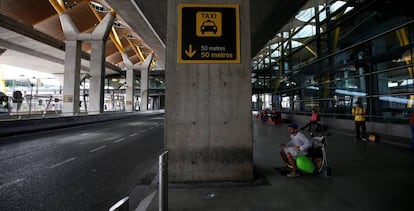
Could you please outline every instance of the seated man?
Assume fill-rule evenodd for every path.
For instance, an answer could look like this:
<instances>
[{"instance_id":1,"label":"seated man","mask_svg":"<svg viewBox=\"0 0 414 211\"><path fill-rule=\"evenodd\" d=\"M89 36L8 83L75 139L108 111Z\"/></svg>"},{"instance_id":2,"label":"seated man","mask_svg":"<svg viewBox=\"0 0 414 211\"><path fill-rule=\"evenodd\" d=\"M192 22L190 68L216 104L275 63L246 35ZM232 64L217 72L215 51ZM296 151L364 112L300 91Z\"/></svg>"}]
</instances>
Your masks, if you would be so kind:
<instances>
[{"instance_id":1,"label":"seated man","mask_svg":"<svg viewBox=\"0 0 414 211\"><path fill-rule=\"evenodd\" d=\"M318 114L317 114L315 109L312 109L312 112L311 119L306 125L301 128L301 130L305 130L304 129L309 127L308 131L313 131L317 130L319 118Z\"/></svg>"},{"instance_id":2,"label":"seated man","mask_svg":"<svg viewBox=\"0 0 414 211\"><path fill-rule=\"evenodd\" d=\"M312 143L305 135L298 131L298 125L293 122L288 125L288 131L290 135L291 140L285 144L281 144L281 147L283 147L280 152L281 157L287 165L287 166L292 168L292 172L286 175L289 177L296 177L300 175L297 169L295 160L297 156L302 155L306 155L307 153L308 148L312 147Z\"/></svg>"}]
</instances>

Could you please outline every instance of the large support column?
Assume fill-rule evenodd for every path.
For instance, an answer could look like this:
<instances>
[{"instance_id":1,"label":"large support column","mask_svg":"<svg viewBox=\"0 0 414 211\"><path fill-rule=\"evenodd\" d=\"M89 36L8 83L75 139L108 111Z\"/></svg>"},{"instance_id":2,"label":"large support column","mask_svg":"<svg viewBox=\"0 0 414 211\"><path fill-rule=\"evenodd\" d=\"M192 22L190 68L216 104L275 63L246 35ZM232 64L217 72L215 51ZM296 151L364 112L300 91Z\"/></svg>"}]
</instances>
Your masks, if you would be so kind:
<instances>
[{"instance_id":1,"label":"large support column","mask_svg":"<svg viewBox=\"0 0 414 211\"><path fill-rule=\"evenodd\" d=\"M81 42L77 40L68 40L68 38L65 42L65 60L64 67L63 100L62 115L69 115L78 114L80 110L79 104L80 90L80 64Z\"/></svg>"},{"instance_id":2,"label":"large support column","mask_svg":"<svg viewBox=\"0 0 414 211\"><path fill-rule=\"evenodd\" d=\"M148 109L148 74L153 56L152 52L151 55L150 53L142 64L138 66L138 68L141 72L140 81L141 82L140 89L141 102L140 103L140 111L147 111Z\"/></svg>"},{"instance_id":3,"label":"large support column","mask_svg":"<svg viewBox=\"0 0 414 211\"><path fill-rule=\"evenodd\" d=\"M103 98L105 62L105 43L115 18L115 12L112 11L106 15L100 24L96 27L92 33L79 33L79 31L69 16L64 13L59 14L60 19L66 42L64 83L63 92L63 107L62 111L64 115L70 115L79 113L79 93L81 49L81 41L88 41L92 42L91 61L91 72L89 96L89 108L92 113L103 113Z\"/></svg>"},{"instance_id":4,"label":"large support column","mask_svg":"<svg viewBox=\"0 0 414 211\"><path fill-rule=\"evenodd\" d=\"M135 96L135 81L136 77L135 76L135 72L133 68L126 70L126 102L125 109L127 112L131 112L135 111L135 102L134 104Z\"/></svg>"},{"instance_id":5,"label":"large support column","mask_svg":"<svg viewBox=\"0 0 414 211\"><path fill-rule=\"evenodd\" d=\"M169 0L168 5L166 81L165 124L165 146L168 151L169 182L201 182L224 181L247 181L253 179L252 127L251 111L250 26L249 1L241 0L203 0L199 1L177 0ZM207 61L195 61L185 62L198 55L202 59L209 55L199 55L201 51L207 52L211 50L215 58L225 55L232 57L237 55L227 53L226 43L216 41L223 38L222 36L233 36L240 47L240 62L227 62L222 60L217 62ZM191 7L199 5L210 5L214 2L213 8L200 9L192 15L183 17L183 22L188 21L186 25L179 23L180 3L193 4ZM214 5L220 6L230 4L237 5L240 18L231 24L223 24L229 20L225 9L215 9ZM179 33L176 29L184 26L195 27L195 31L188 30L181 36L188 36L190 32L195 41L185 46L178 46L189 39L179 40ZM213 28L198 33L202 19L208 17L213 17L217 24L216 32ZM232 27L236 28L240 22L240 33L236 29L234 34L227 30ZM190 58L184 62L179 59L184 57L184 52ZM202 43L208 41L200 47L197 43ZM212 15L203 15L207 13Z\"/></svg>"},{"instance_id":6,"label":"large support column","mask_svg":"<svg viewBox=\"0 0 414 211\"><path fill-rule=\"evenodd\" d=\"M159 96L155 96L154 98L153 96L154 102L154 110L156 110L160 109L160 97Z\"/></svg>"},{"instance_id":7,"label":"large support column","mask_svg":"<svg viewBox=\"0 0 414 211\"><path fill-rule=\"evenodd\" d=\"M63 13L59 15L64 35L65 35L65 58L64 69L63 98L62 115L75 115L79 113L80 109L79 103L80 91L80 73L81 51L81 46L82 42L77 39L78 30L68 15Z\"/></svg>"},{"instance_id":8,"label":"large support column","mask_svg":"<svg viewBox=\"0 0 414 211\"><path fill-rule=\"evenodd\" d=\"M104 61L105 57L105 42L101 40L91 41L91 62L89 84L90 84L89 89L89 108L88 113L91 114L103 113L104 109L104 89L105 67Z\"/></svg>"},{"instance_id":9,"label":"large support column","mask_svg":"<svg viewBox=\"0 0 414 211\"><path fill-rule=\"evenodd\" d=\"M126 104L125 109L127 112L131 112L135 111L135 106L134 102L135 98L135 73L132 62L129 59L126 55L122 55L124 63L127 69L126 72Z\"/></svg>"},{"instance_id":10,"label":"large support column","mask_svg":"<svg viewBox=\"0 0 414 211\"><path fill-rule=\"evenodd\" d=\"M104 89L105 67L105 44L114 21L115 17L114 13L108 13L101 22L94 30L90 35L90 37L87 36L83 39L90 41L92 49L91 52L90 82L89 95L89 109L88 113L92 114L97 113L103 113L104 109Z\"/></svg>"}]
</instances>

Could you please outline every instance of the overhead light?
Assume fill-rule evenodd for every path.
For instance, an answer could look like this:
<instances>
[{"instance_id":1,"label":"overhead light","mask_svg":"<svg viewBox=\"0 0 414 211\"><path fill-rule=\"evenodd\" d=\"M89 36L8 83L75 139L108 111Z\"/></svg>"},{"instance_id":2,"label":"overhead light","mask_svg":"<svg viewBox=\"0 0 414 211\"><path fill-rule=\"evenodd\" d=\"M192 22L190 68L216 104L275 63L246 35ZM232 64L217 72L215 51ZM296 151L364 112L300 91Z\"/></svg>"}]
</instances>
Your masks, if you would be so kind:
<instances>
[{"instance_id":1,"label":"overhead light","mask_svg":"<svg viewBox=\"0 0 414 211\"><path fill-rule=\"evenodd\" d=\"M137 38L130 34L127 34L126 38L127 36L127 38L132 40L133 39L137 39Z\"/></svg>"},{"instance_id":2,"label":"overhead light","mask_svg":"<svg viewBox=\"0 0 414 211\"><path fill-rule=\"evenodd\" d=\"M116 28L126 28L122 23L118 21L114 21L113 26Z\"/></svg>"},{"instance_id":3,"label":"overhead light","mask_svg":"<svg viewBox=\"0 0 414 211\"><path fill-rule=\"evenodd\" d=\"M110 10L102 5L102 4L92 1L90 3L92 7L93 7L95 11L99 12L106 13L110 12Z\"/></svg>"}]
</instances>

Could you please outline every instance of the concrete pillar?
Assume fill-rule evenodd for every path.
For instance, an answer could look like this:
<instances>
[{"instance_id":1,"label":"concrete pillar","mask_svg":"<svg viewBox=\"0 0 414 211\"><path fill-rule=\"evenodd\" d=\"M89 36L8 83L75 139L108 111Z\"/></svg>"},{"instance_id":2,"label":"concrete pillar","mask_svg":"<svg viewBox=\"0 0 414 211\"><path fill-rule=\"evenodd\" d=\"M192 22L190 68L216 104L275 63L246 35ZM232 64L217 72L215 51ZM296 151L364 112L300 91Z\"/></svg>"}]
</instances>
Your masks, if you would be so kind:
<instances>
[{"instance_id":1,"label":"concrete pillar","mask_svg":"<svg viewBox=\"0 0 414 211\"><path fill-rule=\"evenodd\" d=\"M137 68L141 71L140 82L140 94L141 100L140 107L140 111L147 111L148 109L148 73L150 68L151 62L153 58L153 54L151 53L150 53L142 64L137 66Z\"/></svg>"},{"instance_id":2,"label":"concrete pillar","mask_svg":"<svg viewBox=\"0 0 414 211\"><path fill-rule=\"evenodd\" d=\"M154 103L154 108L152 109L156 110L160 109L160 97L159 96L155 96L153 97Z\"/></svg>"},{"instance_id":3,"label":"concrete pillar","mask_svg":"<svg viewBox=\"0 0 414 211\"><path fill-rule=\"evenodd\" d=\"M141 92L141 103L140 108L141 106L141 111L146 111L148 107L142 105L147 105L148 91L148 73L151 63L153 56L153 54L149 54L146 59L142 64L133 65L131 61L129 59L127 55L123 55L123 60L127 69L126 76L126 81L127 85L126 90L126 111L131 111L131 112L135 110L134 104L135 96L135 69L141 71L141 88L140 86Z\"/></svg>"},{"instance_id":4,"label":"concrete pillar","mask_svg":"<svg viewBox=\"0 0 414 211\"><path fill-rule=\"evenodd\" d=\"M112 13L108 13L101 22L94 30L90 35L90 37L86 36L84 39L91 42L91 58L90 65L91 63L90 71L91 71L90 75L89 102L89 109L88 113L92 114L97 113L103 113L104 109L104 90L105 68L105 44L114 21L115 17Z\"/></svg>"},{"instance_id":5,"label":"concrete pillar","mask_svg":"<svg viewBox=\"0 0 414 211\"><path fill-rule=\"evenodd\" d=\"M80 66L81 42L77 40L70 40L66 39L65 44L65 60L64 64L63 93L63 98L62 115L66 115L70 116L79 113L80 109L79 103L80 93Z\"/></svg>"},{"instance_id":6,"label":"concrete pillar","mask_svg":"<svg viewBox=\"0 0 414 211\"><path fill-rule=\"evenodd\" d=\"M92 50L91 51L90 71L89 86L89 108L88 113L91 114L103 113L104 109L104 89L105 67L105 42L101 40L96 41L92 41L91 46Z\"/></svg>"},{"instance_id":7,"label":"concrete pillar","mask_svg":"<svg viewBox=\"0 0 414 211\"><path fill-rule=\"evenodd\" d=\"M134 102L135 98L135 73L133 65L129 58L126 54L122 54L122 56L126 69L126 96L125 103L126 101L125 107L125 111L130 112L136 111L135 110L135 106Z\"/></svg>"},{"instance_id":8,"label":"concrete pillar","mask_svg":"<svg viewBox=\"0 0 414 211\"><path fill-rule=\"evenodd\" d=\"M250 63L251 59L250 38L250 8L249 1L241 0L203 0L199 1L177 0L169 0L168 4L167 31L167 43L165 121L165 147L169 155L168 173L170 182L201 182L224 181L247 181L253 179L252 128L251 111L251 74ZM179 28L179 3L199 5L222 5L235 4L239 10L240 35L239 39L240 51L240 62L229 62L225 61L211 62L196 61L184 63L179 60L179 39L177 28ZM191 46L185 46L187 55L193 56L192 52L196 53L203 50L215 49L221 51L226 51L225 44L216 44L213 38L206 38L210 43L202 45L206 48L196 47L196 42ZM209 34L219 40L221 35L229 35L225 31L229 25L223 26L221 33ZM215 11L225 17L225 12L211 8L205 9L201 8L200 12ZM197 25L196 15L187 18L192 19L191 24ZM204 42L201 35L193 35L200 42ZM228 21L223 18L222 22ZM233 36L237 37L238 32Z\"/></svg>"},{"instance_id":9,"label":"concrete pillar","mask_svg":"<svg viewBox=\"0 0 414 211\"><path fill-rule=\"evenodd\" d=\"M81 46L82 42L77 39L78 30L72 21L70 17L66 14L60 14L59 16L65 38L65 55L63 87L63 96L62 115L75 115L79 113L80 109L79 103L80 91L80 72L81 50Z\"/></svg>"},{"instance_id":10,"label":"concrete pillar","mask_svg":"<svg viewBox=\"0 0 414 211\"><path fill-rule=\"evenodd\" d=\"M89 108L92 113L103 113L103 85L105 69L105 43L115 18L115 13L110 11L104 18L100 24L96 27L92 33L79 33L79 31L69 16L65 13L59 14L64 35L65 35L65 71L64 75L63 100L64 101L62 111L65 114L70 114L70 115L79 113L79 101L80 71L81 49L82 41L90 41L92 45L91 58L91 65L89 99Z\"/></svg>"}]
</instances>

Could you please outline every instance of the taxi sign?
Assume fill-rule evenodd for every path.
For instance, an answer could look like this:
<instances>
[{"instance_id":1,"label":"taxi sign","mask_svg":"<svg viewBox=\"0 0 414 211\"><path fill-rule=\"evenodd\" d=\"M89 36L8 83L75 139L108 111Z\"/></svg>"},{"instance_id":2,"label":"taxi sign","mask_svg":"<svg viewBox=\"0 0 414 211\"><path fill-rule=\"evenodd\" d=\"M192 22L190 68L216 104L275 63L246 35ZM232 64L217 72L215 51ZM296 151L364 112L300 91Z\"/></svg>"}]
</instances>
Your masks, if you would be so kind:
<instances>
[{"instance_id":1,"label":"taxi sign","mask_svg":"<svg viewBox=\"0 0 414 211\"><path fill-rule=\"evenodd\" d=\"M240 43L239 20L239 5L233 4L216 5L214 4L179 4L178 31L178 63L240 63Z\"/></svg>"}]
</instances>

